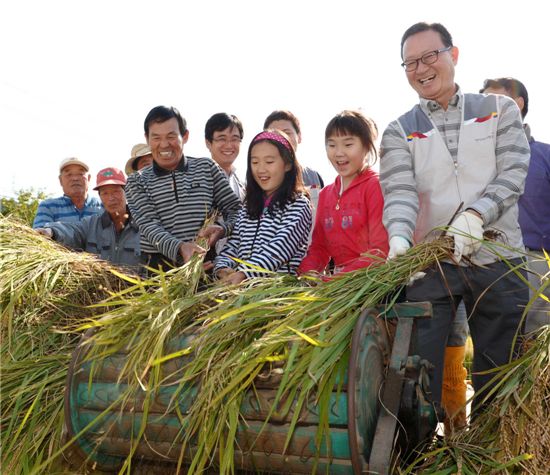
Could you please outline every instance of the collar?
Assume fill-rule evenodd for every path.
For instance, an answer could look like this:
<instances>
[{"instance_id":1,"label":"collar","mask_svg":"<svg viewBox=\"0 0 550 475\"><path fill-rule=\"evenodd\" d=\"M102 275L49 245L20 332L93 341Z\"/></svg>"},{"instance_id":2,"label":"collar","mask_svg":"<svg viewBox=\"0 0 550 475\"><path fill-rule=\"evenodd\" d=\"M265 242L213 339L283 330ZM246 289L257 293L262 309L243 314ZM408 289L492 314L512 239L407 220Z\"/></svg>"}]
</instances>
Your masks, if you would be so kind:
<instances>
[{"instance_id":1,"label":"collar","mask_svg":"<svg viewBox=\"0 0 550 475\"><path fill-rule=\"evenodd\" d=\"M100 218L103 229L105 229L109 227L112 224L112 220L108 212L106 210L101 216Z\"/></svg>"},{"instance_id":2,"label":"collar","mask_svg":"<svg viewBox=\"0 0 550 475\"><path fill-rule=\"evenodd\" d=\"M86 195L84 202L84 205L85 207L91 204L92 202L92 198L90 195ZM63 194L63 196L61 196L71 204L74 205L74 203L71 198L71 197L67 196L69 195Z\"/></svg>"},{"instance_id":3,"label":"collar","mask_svg":"<svg viewBox=\"0 0 550 475\"><path fill-rule=\"evenodd\" d=\"M523 126L525 134L527 138L528 142L530 142L534 141L534 139L531 134L531 130L529 125L526 123L525 122Z\"/></svg>"},{"instance_id":4,"label":"collar","mask_svg":"<svg viewBox=\"0 0 550 475\"><path fill-rule=\"evenodd\" d=\"M188 168L188 161L186 156L182 154L182 157L176 168L173 170L168 170L158 165L156 161L153 161L152 169L154 173L158 176L163 176L171 174L174 171L186 172Z\"/></svg>"},{"instance_id":5,"label":"collar","mask_svg":"<svg viewBox=\"0 0 550 475\"><path fill-rule=\"evenodd\" d=\"M420 97L420 104L423 109L429 112L434 112L442 109L441 105L436 101L427 99ZM459 86L457 84L457 90L454 95L450 99L448 104L449 106L461 108L463 103L463 94Z\"/></svg>"},{"instance_id":6,"label":"collar","mask_svg":"<svg viewBox=\"0 0 550 475\"><path fill-rule=\"evenodd\" d=\"M229 178L233 176L236 176L236 167L232 165L230 169L230 171L228 174L223 168L222 170L225 175Z\"/></svg>"},{"instance_id":7,"label":"collar","mask_svg":"<svg viewBox=\"0 0 550 475\"><path fill-rule=\"evenodd\" d=\"M365 181L369 180L375 173L371 168L367 166L353 179L346 190L343 190L343 183L340 175L337 175L335 182L335 186L334 189L337 195L337 196L341 196L345 192L359 185Z\"/></svg>"},{"instance_id":8,"label":"collar","mask_svg":"<svg viewBox=\"0 0 550 475\"><path fill-rule=\"evenodd\" d=\"M106 211L101 215L101 219L100 217L102 228L105 229L109 227L113 224L111 217L107 211ZM128 215L128 217L125 223L125 225L129 224L133 229L137 231L138 230L137 223L133 220L129 209L127 205L126 207L126 212Z\"/></svg>"}]
</instances>

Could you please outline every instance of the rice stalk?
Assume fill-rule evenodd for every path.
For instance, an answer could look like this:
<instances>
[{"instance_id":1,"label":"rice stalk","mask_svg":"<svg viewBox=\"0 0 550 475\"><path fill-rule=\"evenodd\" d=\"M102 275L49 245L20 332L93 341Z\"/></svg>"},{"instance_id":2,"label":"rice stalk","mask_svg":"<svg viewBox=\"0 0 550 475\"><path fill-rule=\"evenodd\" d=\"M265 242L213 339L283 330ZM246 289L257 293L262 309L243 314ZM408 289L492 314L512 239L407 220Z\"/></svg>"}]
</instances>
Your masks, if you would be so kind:
<instances>
[{"instance_id":1,"label":"rice stalk","mask_svg":"<svg viewBox=\"0 0 550 475\"><path fill-rule=\"evenodd\" d=\"M524 351L521 357L496 370L493 382L496 386L495 398L488 408L471 422L470 429L459 433L450 438L437 440L431 452L423 454L401 473L444 473L457 467L458 454L460 454L463 472L478 473L512 474L516 473L537 474L547 473L550 466L550 373L550 327L546 325L524 343Z\"/></svg>"},{"instance_id":2,"label":"rice stalk","mask_svg":"<svg viewBox=\"0 0 550 475\"><path fill-rule=\"evenodd\" d=\"M290 441L302 407L311 402L318 404L321 416L316 441L318 451L330 441L327 415L329 396L334 387L342 384L342 374L347 364L351 334L361 310L383 302L391 305L393 291L406 283L411 275L446 257L449 250L446 241L416 246L410 253L393 261L339 276L326 283L309 278L299 279L287 276L277 276L249 281L233 287L211 286L196 291L202 272L200 258L185 266L147 280L126 281L132 285L118 292L113 291L107 300L97 299L82 319L67 319L66 335L80 334L89 328L94 331L87 344L87 359L98 364L108 356L121 351L128 355L118 379L128 385L128 390L120 396L122 405L144 391L149 398L169 379L178 383L170 408L178 413L182 428L178 442L182 446L179 468L186 464L190 473L196 473L214 464L220 468L220 473L234 473L235 437L245 422L239 410L246 391L255 391L255 377L276 370L281 372L281 382L269 416L287 417L290 422L287 445ZM199 383L200 388L188 414L179 413L177 398ZM164 362L192 353L175 376L162 371ZM32 466L48 467L48 456L55 457L55 449L44 454L36 452L30 462ZM458 457L462 466L470 467L486 454L473 453ZM187 347L174 348L173 343L179 336L193 334L194 338ZM495 456L491 462L496 467L506 467L511 463L509 458L502 461ZM134 449L142 438L141 431L131 436ZM121 472L131 470L131 453ZM18 420L11 423L9 435L18 429ZM19 406L28 408L32 401L25 400ZM444 450L438 452L439 459L444 460ZM17 377L20 384L26 376L21 374ZM512 460L524 463L524 456ZM47 410L53 415L56 405ZM191 457L187 458L189 448L193 449Z\"/></svg>"},{"instance_id":3,"label":"rice stalk","mask_svg":"<svg viewBox=\"0 0 550 475\"><path fill-rule=\"evenodd\" d=\"M0 403L0 436L2 443L1 465L5 474L29 473L35 465L52 457L60 443L63 424L63 395L68 364L79 337L78 333L61 331L65 326L98 312L86 307L125 287L126 283L121 274L114 275L112 266L89 254L72 252L45 238L26 226L12 219L0 217L0 290L1 334L0 353L2 377L2 393ZM49 468L55 462L52 458Z\"/></svg>"}]
</instances>

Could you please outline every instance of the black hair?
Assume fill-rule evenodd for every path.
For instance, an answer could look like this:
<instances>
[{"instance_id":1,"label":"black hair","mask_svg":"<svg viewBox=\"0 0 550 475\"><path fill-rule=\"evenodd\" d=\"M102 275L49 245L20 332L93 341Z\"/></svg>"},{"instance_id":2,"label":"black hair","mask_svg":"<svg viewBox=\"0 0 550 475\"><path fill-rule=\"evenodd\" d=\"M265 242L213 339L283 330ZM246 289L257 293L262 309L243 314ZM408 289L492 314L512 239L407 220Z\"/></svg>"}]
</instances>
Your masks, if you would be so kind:
<instances>
[{"instance_id":1,"label":"black hair","mask_svg":"<svg viewBox=\"0 0 550 475\"><path fill-rule=\"evenodd\" d=\"M176 118L179 128L180 133L183 137L187 131L186 121L181 115L179 111L174 107L160 105L162 106L157 106L150 110L145 119L144 124L144 130L147 137L149 136L149 128L152 123L163 123L173 118Z\"/></svg>"},{"instance_id":2,"label":"black hair","mask_svg":"<svg viewBox=\"0 0 550 475\"><path fill-rule=\"evenodd\" d=\"M448 30L440 23L432 23L420 22L413 25L406 30L402 37L401 42L401 56L403 59L403 47L405 42L409 37L421 32L428 31L433 31L437 32L440 36L443 43L445 47L453 47L453 42L452 37Z\"/></svg>"},{"instance_id":3,"label":"black hair","mask_svg":"<svg viewBox=\"0 0 550 475\"><path fill-rule=\"evenodd\" d=\"M348 110L344 110L331 119L325 130L325 146L330 137L335 135L339 136L344 135L358 136L365 148L372 158L368 166L374 165L378 156L375 142L378 136L378 130L376 124L371 118L367 117L358 111Z\"/></svg>"},{"instance_id":4,"label":"black hair","mask_svg":"<svg viewBox=\"0 0 550 475\"><path fill-rule=\"evenodd\" d=\"M491 88L499 89L502 88L514 99L520 97L523 99L524 104L521 113L523 119L527 115L529 99L527 90L524 84L517 79L510 77L504 78L486 79L483 84L483 88L478 92L484 93L486 89Z\"/></svg>"},{"instance_id":5,"label":"black hair","mask_svg":"<svg viewBox=\"0 0 550 475\"><path fill-rule=\"evenodd\" d=\"M229 127L236 127L242 140L243 136L243 127L241 122L235 115L231 115L226 113L216 113L209 118L205 125L205 138L208 142L212 142L214 133L215 132L223 131Z\"/></svg>"},{"instance_id":6,"label":"black hair","mask_svg":"<svg viewBox=\"0 0 550 475\"><path fill-rule=\"evenodd\" d=\"M280 187L274 192L273 197L268 207L268 213L272 213L275 207L282 209L286 208L287 203L292 202L301 194L305 193L301 168L296 159L295 152L288 137L284 132L273 129L268 129L267 132L280 136L286 143L286 145L276 140L267 137L256 139L266 131L257 134L252 140L249 147L247 157L246 192L245 205L249 216L254 219L260 219L264 208L264 192L254 178L251 165L252 151L253 147L258 144L264 142L268 142L276 147L285 164L291 164L290 170L286 171L284 179Z\"/></svg>"},{"instance_id":7,"label":"black hair","mask_svg":"<svg viewBox=\"0 0 550 475\"><path fill-rule=\"evenodd\" d=\"M300 127L300 123L297 117L291 112L287 110L275 110L265 119L264 124L264 129L268 129L273 122L281 120L285 120L290 121L297 134L301 133Z\"/></svg>"}]
</instances>

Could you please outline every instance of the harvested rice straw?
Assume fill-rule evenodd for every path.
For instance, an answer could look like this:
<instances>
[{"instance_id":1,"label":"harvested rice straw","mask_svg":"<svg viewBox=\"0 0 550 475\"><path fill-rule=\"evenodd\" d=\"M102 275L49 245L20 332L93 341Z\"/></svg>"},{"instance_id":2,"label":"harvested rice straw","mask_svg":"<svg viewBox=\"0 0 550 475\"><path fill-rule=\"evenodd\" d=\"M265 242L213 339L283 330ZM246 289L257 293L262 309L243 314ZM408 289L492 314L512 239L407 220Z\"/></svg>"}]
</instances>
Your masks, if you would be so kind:
<instances>
[{"instance_id":1,"label":"harvested rice straw","mask_svg":"<svg viewBox=\"0 0 550 475\"><path fill-rule=\"evenodd\" d=\"M523 356L506 365L496 369L494 378L496 382L496 395L490 406L472 422L468 431L459 432L450 438L437 440L432 450L422 455L401 473L455 473L460 469L462 473L487 473L510 474L516 473L535 474L547 474L550 463L550 326L544 326L525 342Z\"/></svg>"},{"instance_id":2,"label":"harvested rice straw","mask_svg":"<svg viewBox=\"0 0 550 475\"><path fill-rule=\"evenodd\" d=\"M288 276L259 279L228 288L214 286L197 293L185 292L182 296L168 300L170 285L128 300L122 297L112 303L121 304L86 325L97 329L90 341L89 360L100 359L123 348L130 351L120 376L129 387L128 392L121 396L122 401L143 390L153 395L161 384L159 367L161 363L180 354L164 354L167 339L189 331L196 331L198 335L192 346L194 360L180 371L180 392L191 384L201 383L201 390L185 420L182 455L192 439L196 454L192 460L188 460L190 473L198 472L210 465L212 454L219 450L220 459L216 461L221 473L233 472L233 441L240 420L239 409L241 400L246 390L252 387L254 377L263 369L266 362L280 360L284 374L275 405L287 395L289 401L296 399L295 415L310 397L315 397L321 407L321 414L329 413L323 408L337 374L345 369L351 333L361 310L381 302L398 287L405 284L411 275L447 255L448 243L439 242L416 246L407 256L338 277L312 287L307 285L311 278L301 280ZM322 432L329 426L326 422L319 425ZM317 438L319 445L325 434L319 433ZM296 423L293 419L287 442ZM132 442L137 445L140 434ZM124 469L130 466L129 457Z\"/></svg>"}]
</instances>

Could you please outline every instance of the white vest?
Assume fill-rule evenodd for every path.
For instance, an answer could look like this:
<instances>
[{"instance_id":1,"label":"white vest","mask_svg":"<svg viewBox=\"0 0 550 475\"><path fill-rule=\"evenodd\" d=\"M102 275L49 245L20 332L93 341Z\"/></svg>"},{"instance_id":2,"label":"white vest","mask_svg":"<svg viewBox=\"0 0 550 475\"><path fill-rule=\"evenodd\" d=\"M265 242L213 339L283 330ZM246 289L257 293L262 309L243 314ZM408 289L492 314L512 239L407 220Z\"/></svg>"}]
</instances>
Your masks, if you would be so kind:
<instances>
[{"instance_id":1,"label":"white vest","mask_svg":"<svg viewBox=\"0 0 550 475\"><path fill-rule=\"evenodd\" d=\"M499 108L495 96L486 96L465 94L459 138L457 158L455 163L437 127L418 105L401 117L398 122L408 142L413 159L413 166L419 200L419 209L414 236L415 242L434 239L440 235L441 231L432 232L435 227L447 226L458 206L463 202L462 211L473 205L483 194L488 186L495 178L498 173L495 155ZM524 249L518 221L517 203L502 212L501 216L493 223L484 226L484 230L494 230L500 233L498 240L513 248ZM481 265L496 261L498 257L483 247L471 257L472 262ZM520 256L516 251L498 248L498 252L507 258Z\"/></svg>"}]
</instances>

